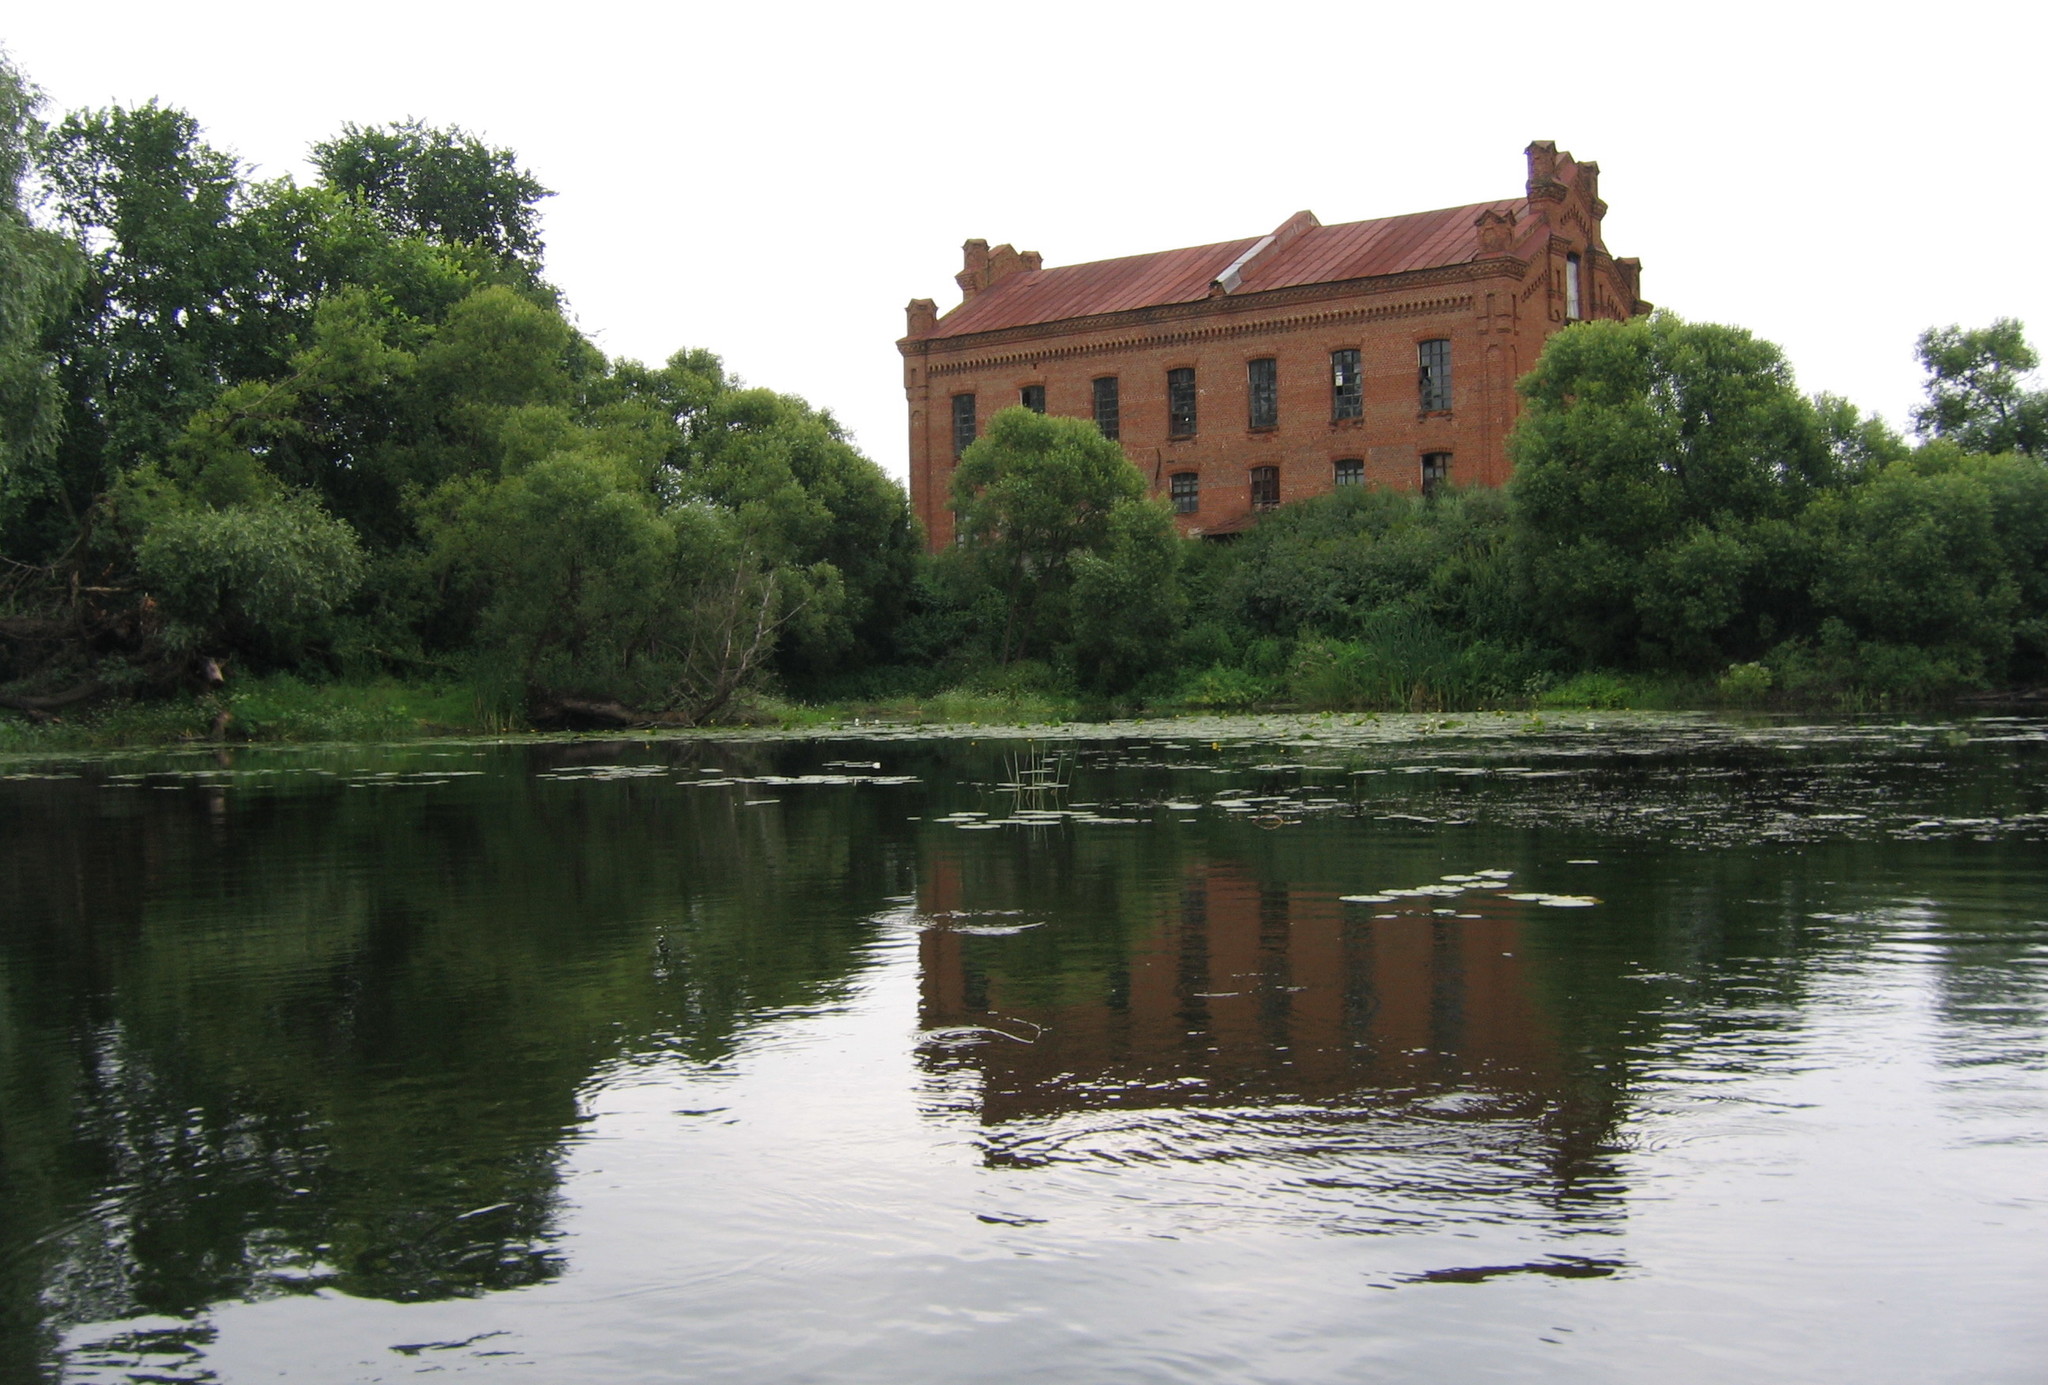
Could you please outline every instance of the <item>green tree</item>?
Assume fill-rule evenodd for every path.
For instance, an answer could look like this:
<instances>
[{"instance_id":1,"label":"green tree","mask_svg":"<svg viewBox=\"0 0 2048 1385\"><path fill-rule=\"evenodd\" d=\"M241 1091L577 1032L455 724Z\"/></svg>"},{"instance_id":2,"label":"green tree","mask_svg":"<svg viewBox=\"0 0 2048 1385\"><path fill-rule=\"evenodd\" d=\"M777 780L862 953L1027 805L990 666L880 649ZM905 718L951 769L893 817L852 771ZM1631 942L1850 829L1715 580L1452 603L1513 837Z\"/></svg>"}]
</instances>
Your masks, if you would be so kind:
<instances>
[{"instance_id":1,"label":"green tree","mask_svg":"<svg viewBox=\"0 0 2048 1385\"><path fill-rule=\"evenodd\" d=\"M1892 462L1903 460L1912 451L1907 443L1879 416L1865 414L1850 401L1827 392L1814 395L1812 402L1836 468L1844 479L1854 479L1867 475Z\"/></svg>"},{"instance_id":2,"label":"green tree","mask_svg":"<svg viewBox=\"0 0 2048 1385\"><path fill-rule=\"evenodd\" d=\"M976 584L1003 595L1003 623L994 654L1002 664L1060 642L1067 634L1069 593L1076 556L1103 551L1110 540L1110 516L1120 505L1142 499L1145 484L1120 447L1085 420L1047 416L1019 407L997 413L984 436L965 450L954 476L953 504L966 567Z\"/></svg>"},{"instance_id":3,"label":"green tree","mask_svg":"<svg viewBox=\"0 0 2048 1385\"><path fill-rule=\"evenodd\" d=\"M351 126L314 150L324 183L254 182L182 112L158 105L74 113L46 132L33 122L34 91L10 68L0 68L0 543L15 561L0 680L78 678L110 653L169 675L176 649L234 647L289 664L294 639L308 658L353 666L510 660L512 680L537 693L592 689L706 716L777 663L785 676L812 677L889 652L920 550L904 495L826 414L790 396L742 388L708 352L681 353L660 370L605 359L565 318L554 290L540 280L539 201L549 194L510 154L456 128ZM42 190L55 230L37 228L23 207L24 180Z\"/></svg>"},{"instance_id":4,"label":"green tree","mask_svg":"<svg viewBox=\"0 0 2048 1385\"><path fill-rule=\"evenodd\" d=\"M459 127L432 127L413 119L386 125L345 125L340 135L312 146L312 162L328 184L358 196L400 234L478 246L538 278L543 252L537 203L554 194L518 163L513 151L490 145Z\"/></svg>"},{"instance_id":5,"label":"green tree","mask_svg":"<svg viewBox=\"0 0 2048 1385\"><path fill-rule=\"evenodd\" d=\"M1534 370L1519 383L1528 406L1509 443L1516 468L1510 487L1516 547L1540 626L1594 660L1708 663L1767 639L1796 615L1784 583L1765 561L1767 526L1794 517L1813 495L1842 481L1840 469L1812 403L1799 394L1780 351L1743 330L1658 315L1646 319L1578 324L1550 339Z\"/></svg>"},{"instance_id":6,"label":"green tree","mask_svg":"<svg viewBox=\"0 0 2048 1385\"><path fill-rule=\"evenodd\" d=\"M0 54L0 544L6 541L8 520L28 493L49 489L55 478L48 469L56 450L61 424L63 397L55 360L48 348L47 333L62 316L82 271L82 257L73 241L31 223L23 197L23 184L31 168L32 144L40 128L35 116L41 96Z\"/></svg>"},{"instance_id":7,"label":"green tree","mask_svg":"<svg viewBox=\"0 0 2048 1385\"><path fill-rule=\"evenodd\" d=\"M2028 458L2009 455L1972 458L1967 466L1990 494L1994 534L2016 593L2017 606L2013 619L2013 659L2007 677L2035 687L2048 680L2048 468ZM1920 463L1927 465L1926 449Z\"/></svg>"},{"instance_id":8,"label":"green tree","mask_svg":"<svg viewBox=\"0 0 2048 1385\"><path fill-rule=\"evenodd\" d=\"M1073 558L1073 660L1082 686L1104 693L1125 693L1170 666L1176 639L1185 620L1186 602L1178 577L1186 542L1177 532L1170 510L1161 500L1127 500L1108 512L1106 540L1100 551L1081 552Z\"/></svg>"},{"instance_id":9,"label":"green tree","mask_svg":"<svg viewBox=\"0 0 2048 1385\"><path fill-rule=\"evenodd\" d=\"M1284 506L1230 546L1220 560L1215 593L1216 614L1248 636L1292 637L1307 632L1350 638L1392 606L1445 627L1511 639L1521 634L1521 614L1502 557L1508 532L1506 508L1497 491L1446 491L1431 499L1409 492L1362 488L1347 489Z\"/></svg>"},{"instance_id":10,"label":"green tree","mask_svg":"<svg viewBox=\"0 0 2048 1385\"><path fill-rule=\"evenodd\" d=\"M1977 461L2007 461L1928 452L1885 468L1860 484L1819 496L1797 522L1796 531L1818 621L1813 633L1785 641L1769 655L1782 686L1807 695L1853 691L1924 698L2002 676L2012 651L2022 592L2001 538L1999 507Z\"/></svg>"},{"instance_id":11,"label":"green tree","mask_svg":"<svg viewBox=\"0 0 2048 1385\"><path fill-rule=\"evenodd\" d=\"M216 654L251 653L292 662L319 625L351 595L364 574L362 550L349 526L326 514L312 497L302 494L220 507L194 506L176 509L153 522L135 550L139 576L169 622L164 635L171 648Z\"/></svg>"},{"instance_id":12,"label":"green tree","mask_svg":"<svg viewBox=\"0 0 2048 1385\"><path fill-rule=\"evenodd\" d=\"M679 604L676 533L648 498L603 457L572 453L553 456L503 480L478 476L453 481L438 494L430 521L438 561L475 604L474 640L518 694L553 693L645 697L651 685L635 678L635 664L663 638L659 625Z\"/></svg>"},{"instance_id":13,"label":"green tree","mask_svg":"<svg viewBox=\"0 0 2048 1385\"><path fill-rule=\"evenodd\" d=\"M707 394L700 390L684 417L684 443L674 477L676 495L713 504L736 516L752 550L781 572L788 620L776 661L786 675L811 679L849 661L870 661L888 654L893 628L901 618L919 547L904 490L855 448L833 418L796 397L762 389L744 389L725 379L714 357L702 353L683 367L703 380L708 373L718 386Z\"/></svg>"},{"instance_id":14,"label":"green tree","mask_svg":"<svg viewBox=\"0 0 2048 1385\"><path fill-rule=\"evenodd\" d=\"M532 709L578 702L584 712L628 721L653 712L673 712L689 723L713 718L765 671L781 630L800 614L808 595L788 596L790 585L817 591L821 576L766 563L733 513L697 501L663 509L642 485L632 466L594 449L548 457L502 480L476 476L452 480L437 496L429 523L438 564L474 605L474 642L479 663Z\"/></svg>"},{"instance_id":15,"label":"green tree","mask_svg":"<svg viewBox=\"0 0 2048 1385\"><path fill-rule=\"evenodd\" d=\"M60 224L89 249L86 279L75 310L57 337L61 379L69 405L61 453L60 531L50 537L64 544L93 497L143 460L164 457L190 414L210 401L225 380L266 375L294 323L267 315L259 257L237 219L245 191L235 160L205 145L196 121L182 112L151 103L142 108L72 113L44 141L43 171Z\"/></svg>"},{"instance_id":16,"label":"green tree","mask_svg":"<svg viewBox=\"0 0 2048 1385\"><path fill-rule=\"evenodd\" d=\"M1918 340L1918 355L1928 374L1927 403L1914 410L1915 428L1924 437L1950 439L1972 453L2018 452L2039 458L2048 457L2048 391L2026 388L2025 377L2039 365L2039 356L2025 340L2023 325L2015 319L2000 318L1986 328L1964 330L1957 325L1925 331Z\"/></svg>"}]
</instances>

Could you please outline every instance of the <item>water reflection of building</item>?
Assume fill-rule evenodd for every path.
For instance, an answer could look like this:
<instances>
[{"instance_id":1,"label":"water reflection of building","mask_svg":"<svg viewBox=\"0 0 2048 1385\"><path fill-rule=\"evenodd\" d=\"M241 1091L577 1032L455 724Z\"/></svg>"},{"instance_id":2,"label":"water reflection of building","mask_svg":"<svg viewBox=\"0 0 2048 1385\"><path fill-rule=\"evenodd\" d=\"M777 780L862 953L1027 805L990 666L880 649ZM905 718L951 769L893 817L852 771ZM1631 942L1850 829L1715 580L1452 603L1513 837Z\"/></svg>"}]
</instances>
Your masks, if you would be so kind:
<instances>
[{"instance_id":1,"label":"water reflection of building","mask_svg":"<svg viewBox=\"0 0 2048 1385\"><path fill-rule=\"evenodd\" d=\"M979 931L1002 921L964 908L958 876L942 867L928 879L920 903L936 920L922 940L922 1023L941 1037L926 1050L933 1071L969 1080L947 1084L986 1128L1107 1108L1210 1107L1305 1103L1353 1111L1431 1101L1434 1120L1523 1124L1543 1145L1532 1154L1560 1195L1591 1180L1606 1187L1614 1105L1586 1094L1573 1075L1524 953L1525 905L1489 893L1366 907L1341 903L1330 891L1265 883L1227 862L1187 870L1178 891L1131 931L1121 955L1106 959L1099 945L1062 950L1062 925L1007 935Z\"/></svg>"},{"instance_id":2,"label":"water reflection of building","mask_svg":"<svg viewBox=\"0 0 2048 1385\"><path fill-rule=\"evenodd\" d=\"M1156 1101L1164 1091L1202 1090L1212 1099L1325 1099L1367 1088L1431 1088L1473 1082L1503 1093L1547 1091L1558 1079L1557 1044L1533 999L1519 950L1521 905L1490 896L1456 899L1461 918L1430 916L1426 899L1416 911L1385 921L1325 893L1260 883L1230 865L1191 870L1175 898L1132 938L1128 953L1107 965L1063 971L1050 1001L1045 976L1015 972L1004 960L1020 939L935 927L923 934L923 1024L938 1030L1019 1022L1034 1041L980 1044L965 1050L982 1075L982 1118L999 1121L1084 1106ZM926 911L943 916L960 910L952 878L941 872L926 889Z\"/></svg>"}]
</instances>

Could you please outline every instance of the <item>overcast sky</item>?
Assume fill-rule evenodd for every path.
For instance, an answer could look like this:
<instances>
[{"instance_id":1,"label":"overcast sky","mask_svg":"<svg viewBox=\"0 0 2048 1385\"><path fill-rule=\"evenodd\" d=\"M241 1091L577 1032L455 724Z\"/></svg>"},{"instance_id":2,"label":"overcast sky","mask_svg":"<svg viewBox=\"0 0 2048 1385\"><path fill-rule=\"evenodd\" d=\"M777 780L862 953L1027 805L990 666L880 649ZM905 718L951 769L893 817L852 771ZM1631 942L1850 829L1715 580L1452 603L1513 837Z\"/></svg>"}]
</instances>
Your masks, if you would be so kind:
<instances>
[{"instance_id":1,"label":"overcast sky","mask_svg":"<svg viewBox=\"0 0 2048 1385\"><path fill-rule=\"evenodd\" d=\"M955 304L960 242L972 236L1042 252L1049 266L1262 234L1302 207L1331 223L1519 195L1527 142L1541 137L1602 166L1609 250L1643 260L1645 296L1690 318L1739 324L1785 347L1805 390L1834 390L1902 425L1920 390L1913 340L1925 326L2017 316L2048 346L2048 279L2033 251L2048 230L2042 163L2044 10L2020 3L1619 5L1075 3L784 5L158 4L26 7L0 22L0 42L59 110L157 99L186 109L258 174L307 176L305 149L347 121L459 124L512 149L558 195L544 204L549 267L583 329L610 353L656 361L685 346L710 347L749 382L799 394L830 411L899 479L905 472L905 408L895 342L910 297Z\"/></svg>"}]
</instances>

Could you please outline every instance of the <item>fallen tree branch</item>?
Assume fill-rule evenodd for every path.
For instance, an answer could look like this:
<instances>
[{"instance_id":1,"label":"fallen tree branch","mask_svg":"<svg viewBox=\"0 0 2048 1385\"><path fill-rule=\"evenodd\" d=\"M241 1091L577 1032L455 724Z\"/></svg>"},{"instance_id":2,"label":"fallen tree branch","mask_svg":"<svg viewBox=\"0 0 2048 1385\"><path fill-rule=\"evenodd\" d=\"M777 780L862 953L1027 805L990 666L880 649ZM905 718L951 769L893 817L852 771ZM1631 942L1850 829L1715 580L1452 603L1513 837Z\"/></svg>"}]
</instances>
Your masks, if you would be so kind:
<instances>
[{"instance_id":1,"label":"fallen tree branch","mask_svg":"<svg viewBox=\"0 0 2048 1385\"><path fill-rule=\"evenodd\" d=\"M97 680L90 680L63 692L46 696L35 696L0 693L0 707L32 713L45 713L88 700L107 691L107 685Z\"/></svg>"}]
</instances>

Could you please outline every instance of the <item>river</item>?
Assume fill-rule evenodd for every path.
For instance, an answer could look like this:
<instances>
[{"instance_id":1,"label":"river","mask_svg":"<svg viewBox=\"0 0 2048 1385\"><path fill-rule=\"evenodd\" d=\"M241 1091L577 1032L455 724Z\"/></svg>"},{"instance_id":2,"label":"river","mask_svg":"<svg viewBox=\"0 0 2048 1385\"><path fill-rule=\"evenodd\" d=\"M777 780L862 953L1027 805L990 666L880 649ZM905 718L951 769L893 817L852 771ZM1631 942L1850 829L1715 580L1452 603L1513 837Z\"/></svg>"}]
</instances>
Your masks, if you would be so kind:
<instances>
[{"instance_id":1,"label":"river","mask_svg":"<svg viewBox=\"0 0 2048 1385\"><path fill-rule=\"evenodd\" d=\"M1524 714L1214 719L1053 728L255 748L0 760L0 1381L191 1381L889 1382L2042 1382L2048 1351L2048 721L1999 717L1856 720Z\"/></svg>"}]
</instances>

